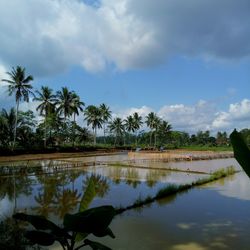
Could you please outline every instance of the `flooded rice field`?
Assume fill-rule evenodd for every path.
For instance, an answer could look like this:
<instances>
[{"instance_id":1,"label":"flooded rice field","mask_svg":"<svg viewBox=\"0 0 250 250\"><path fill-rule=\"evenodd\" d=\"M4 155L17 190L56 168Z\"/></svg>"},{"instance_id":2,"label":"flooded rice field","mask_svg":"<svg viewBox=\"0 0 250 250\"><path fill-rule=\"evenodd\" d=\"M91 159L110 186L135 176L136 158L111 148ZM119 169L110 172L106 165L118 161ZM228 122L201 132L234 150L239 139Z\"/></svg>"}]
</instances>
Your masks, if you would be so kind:
<instances>
[{"instance_id":1,"label":"flooded rice field","mask_svg":"<svg viewBox=\"0 0 250 250\"><path fill-rule=\"evenodd\" d=\"M80 204L86 197L86 189L92 188L91 195L88 195L87 204L89 208L104 205L112 205L117 208L129 205L139 199L143 199L149 195L153 195L161 188L171 184L182 184L189 183L205 177L216 170L230 166L234 166L238 170L242 170L234 158L194 161L167 162L148 160L131 160L126 153L109 156L79 157L80 158L35 161L29 161L9 163L0 163L0 220L4 220L17 212L22 212L45 216L58 224L62 224L62 219L66 213L74 213L79 211ZM117 238L113 239L106 237L102 238L98 241L114 249L164 249L177 250L186 249L190 250L231 249L250 249L250 239L248 235L250 231L250 181L243 171L241 171L233 175L157 201L143 207L128 211L115 217L110 226ZM45 249L61 249L59 245L55 244Z\"/></svg>"}]
</instances>

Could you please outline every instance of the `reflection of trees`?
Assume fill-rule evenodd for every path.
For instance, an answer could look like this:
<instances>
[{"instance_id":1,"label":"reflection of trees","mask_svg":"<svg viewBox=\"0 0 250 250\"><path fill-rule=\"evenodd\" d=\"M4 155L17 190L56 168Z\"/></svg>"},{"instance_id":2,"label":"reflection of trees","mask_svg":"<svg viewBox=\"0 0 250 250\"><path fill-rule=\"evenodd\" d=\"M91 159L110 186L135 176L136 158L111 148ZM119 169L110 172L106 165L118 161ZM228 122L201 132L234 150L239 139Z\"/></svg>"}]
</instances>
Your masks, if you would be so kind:
<instances>
[{"instance_id":1,"label":"reflection of trees","mask_svg":"<svg viewBox=\"0 0 250 250\"><path fill-rule=\"evenodd\" d=\"M53 203L57 205L57 207L55 211L57 215L61 218L63 218L66 213L68 213L74 209L77 205L79 201L81 194L78 194L78 191L76 190L73 191L69 189L66 189L61 192L56 193L55 198L55 202Z\"/></svg>"},{"instance_id":2,"label":"reflection of trees","mask_svg":"<svg viewBox=\"0 0 250 250\"><path fill-rule=\"evenodd\" d=\"M123 171L121 167L111 167L113 168L108 168L108 176L110 176L112 180L115 184L119 184L121 181L121 179L123 175Z\"/></svg>"},{"instance_id":3,"label":"reflection of trees","mask_svg":"<svg viewBox=\"0 0 250 250\"><path fill-rule=\"evenodd\" d=\"M136 188L138 184L139 185L141 182L139 180L139 174L137 170L133 168L128 168L125 174L126 182L126 184L131 185L134 187L132 188Z\"/></svg>"},{"instance_id":4,"label":"reflection of trees","mask_svg":"<svg viewBox=\"0 0 250 250\"><path fill-rule=\"evenodd\" d=\"M96 195L100 197L104 197L106 195L109 190L109 186L108 182L106 178L100 175L94 174L91 175L86 177L86 178L83 183L83 186L85 190L89 185L90 182L93 182L94 184L95 191Z\"/></svg>"},{"instance_id":5,"label":"reflection of trees","mask_svg":"<svg viewBox=\"0 0 250 250\"><path fill-rule=\"evenodd\" d=\"M29 195L30 195L32 191L32 187L31 186L32 180L26 175L17 175L17 176L14 174L11 176L0 177L0 199L2 199L6 197L11 201L15 200L14 201L14 212L15 212L17 204L17 199L20 194Z\"/></svg>"},{"instance_id":6,"label":"reflection of trees","mask_svg":"<svg viewBox=\"0 0 250 250\"><path fill-rule=\"evenodd\" d=\"M148 169L150 170L147 173L146 178L146 182L148 187L152 187L159 181L161 177L165 177L168 173L165 171L161 171L152 169Z\"/></svg>"}]
</instances>

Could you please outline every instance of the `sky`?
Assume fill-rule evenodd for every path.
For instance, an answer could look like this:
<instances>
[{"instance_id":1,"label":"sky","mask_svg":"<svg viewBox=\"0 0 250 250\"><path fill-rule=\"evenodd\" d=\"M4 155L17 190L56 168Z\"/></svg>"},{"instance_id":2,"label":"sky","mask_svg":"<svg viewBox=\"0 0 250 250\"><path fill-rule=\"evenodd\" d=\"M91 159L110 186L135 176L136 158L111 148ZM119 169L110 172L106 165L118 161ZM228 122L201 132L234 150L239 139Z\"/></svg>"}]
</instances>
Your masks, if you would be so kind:
<instances>
[{"instance_id":1,"label":"sky","mask_svg":"<svg viewBox=\"0 0 250 250\"><path fill-rule=\"evenodd\" d=\"M124 118L128 115L138 111L144 118L151 110L173 125L173 129L195 133L200 130L209 130L213 133L220 131L231 131L235 129L250 128L250 0L244 0L101 0L97 1L93 0L1 0L0 5L0 79L7 78L6 72L18 65L26 68L26 73L34 76L33 88L39 89L45 84L56 91L65 86L79 94L86 105L106 103L113 112L113 117L118 116ZM8 108L15 105L15 99L7 95L5 83L0 81L0 108ZM29 108L35 111L37 102L21 103L20 108L24 110ZM82 121L84 117L78 117L78 122Z\"/></svg>"}]
</instances>

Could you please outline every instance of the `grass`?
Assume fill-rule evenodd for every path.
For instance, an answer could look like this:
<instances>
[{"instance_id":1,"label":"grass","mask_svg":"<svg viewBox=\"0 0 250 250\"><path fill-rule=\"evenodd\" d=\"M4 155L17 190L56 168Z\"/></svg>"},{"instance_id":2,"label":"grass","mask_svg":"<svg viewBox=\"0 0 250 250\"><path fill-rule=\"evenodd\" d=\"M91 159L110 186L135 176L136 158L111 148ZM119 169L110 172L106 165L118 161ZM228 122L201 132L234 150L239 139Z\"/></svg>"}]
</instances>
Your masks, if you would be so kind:
<instances>
[{"instance_id":1,"label":"grass","mask_svg":"<svg viewBox=\"0 0 250 250\"><path fill-rule=\"evenodd\" d=\"M194 151L211 151L218 152L233 151L233 148L230 146L209 146L203 145L205 146L201 145L192 145L188 146L181 147L178 149L182 149Z\"/></svg>"},{"instance_id":2,"label":"grass","mask_svg":"<svg viewBox=\"0 0 250 250\"><path fill-rule=\"evenodd\" d=\"M121 207L117 209L116 210L116 214L120 214L128 210L138 208L151 203L157 200L168 197L169 196L175 195L179 193L187 191L195 187L209 183L234 174L238 172L232 167L229 167L225 169L221 169L214 172L208 177L202 178L189 184L180 184L182 185L171 184L165 187L160 189L156 194L155 196L147 196L147 197L143 199L140 196L132 205L125 207Z\"/></svg>"}]
</instances>

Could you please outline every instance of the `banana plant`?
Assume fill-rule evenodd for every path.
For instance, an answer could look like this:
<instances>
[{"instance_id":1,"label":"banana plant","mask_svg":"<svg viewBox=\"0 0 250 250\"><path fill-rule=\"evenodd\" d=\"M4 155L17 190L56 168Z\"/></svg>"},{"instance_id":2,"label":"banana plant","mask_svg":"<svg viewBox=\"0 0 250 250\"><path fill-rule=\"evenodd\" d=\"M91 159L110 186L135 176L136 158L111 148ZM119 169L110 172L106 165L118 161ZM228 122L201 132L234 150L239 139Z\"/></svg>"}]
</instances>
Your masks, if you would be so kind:
<instances>
[{"instance_id":1,"label":"banana plant","mask_svg":"<svg viewBox=\"0 0 250 250\"><path fill-rule=\"evenodd\" d=\"M249 178L250 176L250 150L242 136L236 129L230 134L231 145L232 144L234 152L234 155L236 159L248 176Z\"/></svg>"},{"instance_id":2,"label":"banana plant","mask_svg":"<svg viewBox=\"0 0 250 250\"><path fill-rule=\"evenodd\" d=\"M116 213L113 206L101 206L97 207L85 210L85 211L73 214L65 214L63 222L63 227L59 227L54 223L43 216L34 215L30 215L22 213L17 213L13 215L13 219L29 222L36 230L26 230L25 236L29 241L32 245L37 244L44 246L48 246L53 245L55 241L58 241L62 247L63 250L78 250L86 246L90 247L94 250L110 250L110 248L98 242L92 241L86 238L88 236L92 234L97 237L101 237L108 236L115 238L112 230L108 227ZM79 232L85 237L82 238L82 242L78 242L76 247L76 237Z\"/></svg>"}]
</instances>

